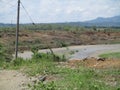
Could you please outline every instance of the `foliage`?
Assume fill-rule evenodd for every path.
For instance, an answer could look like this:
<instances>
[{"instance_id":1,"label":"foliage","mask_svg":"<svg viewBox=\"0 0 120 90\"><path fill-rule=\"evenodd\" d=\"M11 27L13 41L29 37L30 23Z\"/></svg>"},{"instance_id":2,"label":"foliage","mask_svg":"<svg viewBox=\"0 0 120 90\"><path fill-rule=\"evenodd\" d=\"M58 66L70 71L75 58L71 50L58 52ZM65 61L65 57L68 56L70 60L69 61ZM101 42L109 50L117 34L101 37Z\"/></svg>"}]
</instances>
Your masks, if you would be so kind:
<instances>
[{"instance_id":1,"label":"foliage","mask_svg":"<svg viewBox=\"0 0 120 90\"><path fill-rule=\"evenodd\" d=\"M1 44L0 45L0 66L3 66L4 63L12 61L11 60L12 56L5 47Z\"/></svg>"},{"instance_id":2,"label":"foliage","mask_svg":"<svg viewBox=\"0 0 120 90\"><path fill-rule=\"evenodd\" d=\"M116 90L120 88L120 80L119 78L117 79L120 73L120 70L118 69L111 68L109 69L97 69L87 68L82 66L82 63L77 63L77 68L72 69L72 68L67 67L59 64L58 62L54 62L54 61L50 53L47 54L49 55L42 53L38 53L36 54L40 54L41 57L38 57L39 55L29 60L23 60L22 58L18 58L18 59L13 61L10 63L4 64L4 67L7 69L22 69L27 75L31 76L35 76L44 75L51 76L55 77L51 80L47 82L42 82L40 81L34 84L28 86L32 89L35 90ZM113 81L111 82L116 82L116 85L113 85L109 84L111 79L112 78L116 78L115 81ZM107 81L106 77L110 77L112 77L107 79ZM53 79L56 78L55 80Z\"/></svg>"},{"instance_id":3,"label":"foliage","mask_svg":"<svg viewBox=\"0 0 120 90\"><path fill-rule=\"evenodd\" d=\"M100 57L107 58L120 58L120 52L115 52L113 53L108 53L99 55Z\"/></svg>"},{"instance_id":4,"label":"foliage","mask_svg":"<svg viewBox=\"0 0 120 90\"><path fill-rule=\"evenodd\" d=\"M119 87L119 85L117 86L111 86L107 84L110 81L103 81L107 78L104 77L108 75L109 76L114 75L118 76L119 75L118 70L116 74L111 73L116 71L114 69L112 72L108 72L111 70L104 71L106 70L96 70L84 68L81 67L76 69L62 68L63 67L59 68L55 67L57 68L56 74L55 72L50 72L53 74L51 75L57 75L55 76L59 75L60 77L59 76L58 80L54 81L54 84L53 81L45 83L41 82L38 82L40 83L34 85L33 88L33 90L117 90ZM116 82L119 84L119 80ZM50 87L49 89L47 88ZM51 71L51 69L49 70ZM49 72L48 74L50 74Z\"/></svg>"},{"instance_id":5,"label":"foliage","mask_svg":"<svg viewBox=\"0 0 120 90\"><path fill-rule=\"evenodd\" d=\"M38 47L33 46L31 49L32 53L34 54L38 53L38 49L39 51Z\"/></svg>"},{"instance_id":6,"label":"foliage","mask_svg":"<svg viewBox=\"0 0 120 90\"><path fill-rule=\"evenodd\" d=\"M1 60L4 56L5 51L2 45L0 43L0 54Z\"/></svg>"},{"instance_id":7,"label":"foliage","mask_svg":"<svg viewBox=\"0 0 120 90\"><path fill-rule=\"evenodd\" d=\"M40 81L37 85L36 83L33 87L32 86L33 90L35 89L36 90L57 90L55 83L53 81L51 82L50 82L46 84L45 84L41 82Z\"/></svg>"},{"instance_id":8,"label":"foliage","mask_svg":"<svg viewBox=\"0 0 120 90\"><path fill-rule=\"evenodd\" d=\"M95 26L92 27L94 31L97 31L97 27Z\"/></svg>"},{"instance_id":9,"label":"foliage","mask_svg":"<svg viewBox=\"0 0 120 90\"><path fill-rule=\"evenodd\" d=\"M25 62L26 61L21 58L18 58L14 60L13 63L14 66L22 66Z\"/></svg>"},{"instance_id":10,"label":"foliage","mask_svg":"<svg viewBox=\"0 0 120 90\"><path fill-rule=\"evenodd\" d=\"M3 65L5 61L6 55L5 54L5 50L2 44L0 44L0 67L3 66Z\"/></svg>"},{"instance_id":11,"label":"foliage","mask_svg":"<svg viewBox=\"0 0 120 90\"><path fill-rule=\"evenodd\" d=\"M62 57L55 55L55 61L53 55L50 53L44 54L46 53L38 53L38 50L39 48L35 46L35 47L33 46L31 50L34 54L32 59L28 60L23 60L22 58L18 58L17 60L12 61L8 63L5 62L6 58L8 58L8 53L6 53L6 51L8 52L4 47L4 46L0 44L0 67L2 67L5 69L19 69L24 71L27 75L32 76L37 76L42 75L53 76L58 79L54 80L54 79L48 82L38 82L38 83L33 85L32 88L34 90L75 90L119 90L120 88L120 81L119 77L120 73L120 69L113 69L115 68L106 69L100 70L102 69L92 69L84 67L80 64L78 62L78 64L77 68L68 68L70 67L64 64L62 65L58 63L60 62L67 61L65 55L61 56ZM74 32L72 33L73 35L80 34L82 30L83 31L86 32L87 30L91 30L92 29L88 29L74 26L61 25L63 26L59 25L53 24L55 25L45 24L47 25L42 24L44 25L33 26L31 25L23 25L26 30L65 30L70 32ZM116 54L110 54L110 56L115 57L119 57L120 55L119 53L114 53ZM3 32L7 32L11 29L9 28L4 28L0 31ZM62 47L68 45L64 42L60 42L60 44ZM38 39L34 42L37 43L41 43ZM75 51L73 51L69 52L72 54L76 52ZM111 82L115 83L115 85L111 85ZM107 80L105 77L111 78ZM113 78L115 79L115 81L110 79ZM111 32L116 32L113 30L111 30ZM106 32L109 32L109 30L106 30ZM118 31L120 30L118 29L117 29ZM106 55L105 55L105 56L109 57Z\"/></svg>"}]
</instances>

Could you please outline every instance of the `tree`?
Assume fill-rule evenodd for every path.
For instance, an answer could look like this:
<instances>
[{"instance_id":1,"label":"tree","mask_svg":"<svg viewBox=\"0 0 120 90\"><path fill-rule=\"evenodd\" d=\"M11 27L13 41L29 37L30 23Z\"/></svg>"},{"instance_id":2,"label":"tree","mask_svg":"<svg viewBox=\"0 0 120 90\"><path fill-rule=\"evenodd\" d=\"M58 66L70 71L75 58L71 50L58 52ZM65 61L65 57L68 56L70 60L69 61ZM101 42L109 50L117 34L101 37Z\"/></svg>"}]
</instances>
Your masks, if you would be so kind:
<instances>
[{"instance_id":1,"label":"tree","mask_svg":"<svg viewBox=\"0 0 120 90\"><path fill-rule=\"evenodd\" d=\"M95 26L92 27L94 31L97 31L97 27Z\"/></svg>"}]
</instances>

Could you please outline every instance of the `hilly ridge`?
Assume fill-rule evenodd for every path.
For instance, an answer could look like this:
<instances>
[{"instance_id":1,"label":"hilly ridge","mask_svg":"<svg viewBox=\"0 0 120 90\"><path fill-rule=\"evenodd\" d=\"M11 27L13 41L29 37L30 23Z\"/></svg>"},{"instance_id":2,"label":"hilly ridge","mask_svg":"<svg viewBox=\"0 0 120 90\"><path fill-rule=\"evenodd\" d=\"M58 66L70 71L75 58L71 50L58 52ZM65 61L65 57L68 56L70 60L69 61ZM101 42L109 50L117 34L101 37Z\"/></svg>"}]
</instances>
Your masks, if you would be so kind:
<instances>
[{"instance_id":1,"label":"hilly ridge","mask_svg":"<svg viewBox=\"0 0 120 90\"><path fill-rule=\"evenodd\" d=\"M120 16L113 16L115 17L110 17L106 18L100 17L97 18L92 20L81 22L69 22L65 23L67 22L59 23L43 23L46 24L54 24L65 25L78 26L83 26L90 27L94 26L101 27L120 27ZM0 23L0 27L11 26L15 26L15 24L9 24L11 23L3 24L5 23ZM30 23L26 24L24 25L29 25ZM40 23L38 24L43 24L41 23Z\"/></svg>"},{"instance_id":2,"label":"hilly ridge","mask_svg":"<svg viewBox=\"0 0 120 90\"><path fill-rule=\"evenodd\" d=\"M120 27L120 16L115 16L113 17L106 18L100 17L99 17L95 19L89 21L81 22L71 22L68 24L73 25L81 26L85 26L92 27L90 26L104 27Z\"/></svg>"}]
</instances>

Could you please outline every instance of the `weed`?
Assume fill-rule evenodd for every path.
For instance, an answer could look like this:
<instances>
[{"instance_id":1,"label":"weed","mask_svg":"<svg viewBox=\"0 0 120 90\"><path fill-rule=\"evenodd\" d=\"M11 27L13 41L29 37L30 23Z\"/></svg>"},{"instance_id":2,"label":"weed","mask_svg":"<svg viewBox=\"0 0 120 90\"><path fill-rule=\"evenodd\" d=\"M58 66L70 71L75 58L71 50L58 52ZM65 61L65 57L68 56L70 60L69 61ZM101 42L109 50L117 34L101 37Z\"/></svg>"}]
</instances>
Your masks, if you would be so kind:
<instances>
[{"instance_id":1,"label":"weed","mask_svg":"<svg viewBox=\"0 0 120 90\"><path fill-rule=\"evenodd\" d=\"M6 69L22 69L24 73L25 73L30 76L37 76L41 75L54 76L58 76L58 78L54 80L54 79L47 81L49 82L45 81L36 83L33 85L28 84L28 87L34 90L119 90L120 88L120 81L119 77L120 73L120 69L113 68L101 69L95 69L83 67L82 64L78 64L78 67L76 68L72 68L66 67L68 66L63 67L64 64L59 67L58 66L57 60L55 61L54 62L53 57L50 53L44 54L46 53L38 53L38 52L34 54L32 59L29 60L25 60L21 58L15 59L17 60L12 61L9 63L4 62L1 64L0 62L0 67L4 67ZM62 61L66 58L64 55L58 58L60 58L60 61ZM116 84L114 85L108 84L112 82ZM113 78L115 79L111 81L111 78Z\"/></svg>"},{"instance_id":2,"label":"weed","mask_svg":"<svg viewBox=\"0 0 120 90\"><path fill-rule=\"evenodd\" d=\"M55 81L50 82L45 84L41 82L39 82L39 83L34 85L32 88L34 90L57 90L56 87L55 83L54 82Z\"/></svg>"},{"instance_id":3,"label":"weed","mask_svg":"<svg viewBox=\"0 0 120 90\"><path fill-rule=\"evenodd\" d=\"M106 58L120 58L120 52L116 52L114 53L110 53L98 55L101 57Z\"/></svg>"}]
</instances>

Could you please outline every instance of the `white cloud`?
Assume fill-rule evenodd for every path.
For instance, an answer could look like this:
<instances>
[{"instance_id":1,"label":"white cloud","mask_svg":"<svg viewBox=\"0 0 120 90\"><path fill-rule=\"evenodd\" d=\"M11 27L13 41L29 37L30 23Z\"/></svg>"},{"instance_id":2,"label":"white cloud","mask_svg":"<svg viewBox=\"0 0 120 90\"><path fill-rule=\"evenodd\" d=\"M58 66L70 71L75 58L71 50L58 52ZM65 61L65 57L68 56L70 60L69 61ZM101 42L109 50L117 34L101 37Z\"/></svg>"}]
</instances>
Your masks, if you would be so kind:
<instances>
[{"instance_id":1,"label":"white cloud","mask_svg":"<svg viewBox=\"0 0 120 90\"><path fill-rule=\"evenodd\" d=\"M27 1L28 0L21 0L21 1L29 13L29 14L33 19L36 22L56 22L77 21L81 21L93 19L99 17L108 17L118 15L120 15L120 0L96 0L98 1L94 0L33 0L35 1L31 0ZM17 3L16 0L10 1L12 0L2 0L2 2L0 3L0 22L10 22L11 16L16 18L15 10L16 6L13 10L13 8L8 8L12 5L10 5L4 7L4 5L6 5L7 2L10 2L10 4L14 4ZM21 8L21 22L30 22L30 21L23 10L23 8ZM5 18L1 18L4 16L5 16ZM1 8L2 6L5 8ZM9 13L11 14L8 14Z\"/></svg>"}]
</instances>

